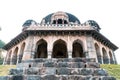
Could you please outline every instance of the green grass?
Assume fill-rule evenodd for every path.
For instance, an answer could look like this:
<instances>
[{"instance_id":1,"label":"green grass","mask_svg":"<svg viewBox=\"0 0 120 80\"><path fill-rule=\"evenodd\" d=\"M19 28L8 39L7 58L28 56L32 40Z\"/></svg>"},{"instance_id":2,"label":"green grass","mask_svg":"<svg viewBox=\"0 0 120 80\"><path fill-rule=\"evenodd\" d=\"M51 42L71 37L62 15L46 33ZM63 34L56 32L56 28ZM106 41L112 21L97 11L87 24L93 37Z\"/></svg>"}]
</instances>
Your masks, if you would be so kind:
<instances>
[{"instance_id":1,"label":"green grass","mask_svg":"<svg viewBox=\"0 0 120 80\"><path fill-rule=\"evenodd\" d=\"M8 73L11 68L16 68L16 65L0 65L0 76L4 76L8 75Z\"/></svg>"},{"instance_id":2,"label":"green grass","mask_svg":"<svg viewBox=\"0 0 120 80\"><path fill-rule=\"evenodd\" d=\"M120 65L114 65L102 64L101 67L102 68L106 69L109 75L112 76L116 78L116 80L120 80ZM16 68L16 65L0 65L0 76L4 76L8 75L8 73L11 67L12 68Z\"/></svg>"},{"instance_id":3,"label":"green grass","mask_svg":"<svg viewBox=\"0 0 120 80\"><path fill-rule=\"evenodd\" d=\"M109 75L115 77L117 79L115 80L120 80L120 65L112 65L106 64L102 64L101 67L102 68L106 69Z\"/></svg>"}]
</instances>

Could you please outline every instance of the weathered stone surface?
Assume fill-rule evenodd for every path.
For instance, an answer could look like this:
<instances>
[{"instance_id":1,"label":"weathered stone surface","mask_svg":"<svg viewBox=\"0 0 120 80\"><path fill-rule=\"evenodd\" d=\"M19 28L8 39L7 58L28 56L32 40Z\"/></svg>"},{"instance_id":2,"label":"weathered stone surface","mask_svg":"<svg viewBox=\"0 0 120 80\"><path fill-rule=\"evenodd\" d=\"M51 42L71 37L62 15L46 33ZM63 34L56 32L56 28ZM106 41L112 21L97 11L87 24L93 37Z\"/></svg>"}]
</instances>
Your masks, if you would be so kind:
<instances>
[{"instance_id":1,"label":"weathered stone surface","mask_svg":"<svg viewBox=\"0 0 120 80\"><path fill-rule=\"evenodd\" d=\"M55 75L46 75L42 77L42 80L60 80L58 76L57 78Z\"/></svg>"},{"instance_id":2,"label":"weathered stone surface","mask_svg":"<svg viewBox=\"0 0 120 80\"><path fill-rule=\"evenodd\" d=\"M74 69L76 68L74 68L70 70L70 75L80 75L80 72L78 68Z\"/></svg>"},{"instance_id":3,"label":"weathered stone surface","mask_svg":"<svg viewBox=\"0 0 120 80\"><path fill-rule=\"evenodd\" d=\"M117 80L113 77L112 77L104 76L106 77L102 77L102 80Z\"/></svg>"},{"instance_id":4,"label":"weathered stone surface","mask_svg":"<svg viewBox=\"0 0 120 80\"><path fill-rule=\"evenodd\" d=\"M58 78L59 76L59 80L69 80L68 77L68 75L59 75Z\"/></svg>"},{"instance_id":5,"label":"weathered stone surface","mask_svg":"<svg viewBox=\"0 0 120 80\"><path fill-rule=\"evenodd\" d=\"M80 70L80 74L83 75L92 75L93 74L93 70L90 68L83 68Z\"/></svg>"},{"instance_id":6,"label":"weathered stone surface","mask_svg":"<svg viewBox=\"0 0 120 80\"><path fill-rule=\"evenodd\" d=\"M68 78L68 80L90 80L91 77L90 76L86 76L76 75L70 75Z\"/></svg>"},{"instance_id":7,"label":"weathered stone surface","mask_svg":"<svg viewBox=\"0 0 120 80\"><path fill-rule=\"evenodd\" d=\"M57 58L59 59L54 58L50 59L40 58L41 59L29 60L25 61L21 63L19 63L16 69L11 69L9 73L11 75L7 76L0 77L0 80L117 80L113 77L108 76L108 73L103 69L101 69L99 63L95 63L94 61L95 61L94 59L84 58L70 58L72 59L64 58Z\"/></svg>"},{"instance_id":8,"label":"weathered stone surface","mask_svg":"<svg viewBox=\"0 0 120 80\"><path fill-rule=\"evenodd\" d=\"M103 69L95 69L94 72L94 76L108 76L107 72Z\"/></svg>"},{"instance_id":9,"label":"weathered stone surface","mask_svg":"<svg viewBox=\"0 0 120 80\"><path fill-rule=\"evenodd\" d=\"M85 67L85 63L81 62L71 62L73 63L69 63L69 68L84 68Z\"/></svg>"},{"instance_id":10,"label":"weathered stone surface","mask_svg":"<svg viewBox=\"0 0 120 80\"><path fill-rule=\"evenodd\" d=\"M36 75L39 74L39 69L37 68L27 68L25 71L27 75L34 75L32 74Z\"/></svg>"},{"instance_id":11,"label":"weathered stone surface","mask_svg":"<svg viewBox=\"0 0 120 80\"><path fill-rule=\"evenodd\" d=\"M55 75L56 73L56 68L52 67L54 68L46 68L45 74L51 75Z\"/></svg>"},{"instance_id":12,"label":"weathered stone surface","mask_svg":"<svg viewBox=\"0 0 120 80\"><path fill-rule=\"evenodd\" d=\"M7 76L0 76L0 80L8 80L10 78Z\"/></svg>"},{"instance_id":13,"label":"weathered stone surface","mask_svg":"<svg viewBox=\"0 0 120 80\"><path fill-rule=\"evenodd\" d=\"M20 75L15 75L17 76L12 76L11 80L24 80L24 76Z\"/></svg>"},{"instance_id":14,"label":"weathered stone surface","mask_svg":"<svg viewBox=\"0 0 120 80\"><path fill-rule=\"evenodd\" d=\"M22 75L23 73L23 69L19 68L15 69L10 69L9 74L10 75Z\"/></svg>"},{"instance_id":15,"label":"weathered stone surface","mask_svg":"<svg viewBox=\"0 0 120 80\"><path fill-rule=\"evenodd\" d=\"M56 71L57 74L60 75L69 75L70 74L70 70L67 68L61 67L63 68L58 68Z\"/></svg>"},{"instance_id":16,"label":"weathered stone surface","mask_svg":"<svg viewBox=\"0 0 120 80\"><path fill-rule=\"evenodd\" d=\"M69 64L66 62L59 62L57 65L57 67L69 67Z\"/></svg>"},{"instance_id":17,"label":"weathered stone surface","mask_svg":"<svg viewBox=\"0 0 120 80\"><path fill-rule=\"evenodd\" d=\"M42 80L41 76L31 75L27 76L26 75L26 80Z\"/></svg>"},{"instance_id":18,"label":"weathered stone surface","mask_svg":"<svg viewBox=\"0 0 120 80\"><path fill-rule=\"evenodd\" d=\"M54 67L55 65L55 63L53 62L48 62L50 61L44 63L45 68L46 67Z\"/></svg>"},{"instance_id":19,"label":"weathered stone surface","mask_svg":"<svg viewBox=\"0 0 120 80\"><path fill-rule=\"evenodd\" d=\"M93 76L91 80L100 80L102 79L98 76Z\"/></svg>"},{"instance_id":20,"label":"weathered stone surface","mask_svg":"<svg viewBox=\"0 0 120 80\"><path fill-rule=\"evenodd\" d=\"M85 65L88 65L85 67L90 68L100 68L100 64L98 63L93 62L89 62Z\"/></svg>"}]
</instances>

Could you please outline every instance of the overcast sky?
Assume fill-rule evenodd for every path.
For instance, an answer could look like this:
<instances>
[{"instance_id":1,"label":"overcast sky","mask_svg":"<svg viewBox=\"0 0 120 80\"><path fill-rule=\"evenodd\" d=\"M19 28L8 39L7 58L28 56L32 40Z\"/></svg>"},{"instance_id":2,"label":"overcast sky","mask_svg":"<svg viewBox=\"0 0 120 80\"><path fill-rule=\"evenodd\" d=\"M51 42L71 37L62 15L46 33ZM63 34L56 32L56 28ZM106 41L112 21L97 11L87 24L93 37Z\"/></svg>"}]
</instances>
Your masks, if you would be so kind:
<instances>
[{"instance_id":1,"label":"overcast sky","mask_svg":"<svg viewBox=\"0 0 120 80\"><path fill-rule=\"evenodd\" d=\"M120 25L120 1L118 0L0 0L0 26L2 29L2 31L0 31L0 39L7 43L12 39L18 35L22 30L22 26L25 21L29 19L32 19L39 23L40 21L41 23L42 18L51 13L59 11L62 11L70 13L74 15L79 19L81 23L83 23L88 20L94 20L100 25L101 29L101 34L102 34L119 47L120 47L120 37L119 39L120 31L119 29ZM115 51L117 61L120 65L120 51L119 49Z\"/></svg>"}]
</instances>

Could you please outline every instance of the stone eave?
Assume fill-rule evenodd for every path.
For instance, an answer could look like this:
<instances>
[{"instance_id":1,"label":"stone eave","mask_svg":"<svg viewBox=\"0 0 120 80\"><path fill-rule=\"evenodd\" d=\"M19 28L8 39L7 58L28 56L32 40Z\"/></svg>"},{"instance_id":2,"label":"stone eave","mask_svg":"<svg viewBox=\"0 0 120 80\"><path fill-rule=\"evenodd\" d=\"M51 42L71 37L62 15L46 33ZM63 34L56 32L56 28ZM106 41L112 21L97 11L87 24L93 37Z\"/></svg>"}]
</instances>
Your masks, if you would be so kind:
<instances>
[{"instance_id":1,"label":"stone eave","mask_svg":"<svg viewBox=\"0 0 120 80\"><path fill-rule=\"evenodd\" d=\"M77 35L75 34L80 35L90 35L94 38L99 41L103 44L107 46L115 51L115 50L119 48L111 42L104 36L102 34L95 30L26 30L24 31L17 36L4 46L3 49L8 50L12 47L14 46L25 39L30 35L43 35L52 34L56 34L56 35L58 34L63 35L68 34Z\"/></svg>"},{"instance_id":2,"label":"stone eave","mask_svg":"<svg viewBox=\"0 0 120 80\"><path fill-rule=\"evenodd\" d=\"M95 30L93 31L92 32L92 36L98 41L99 41L106 46L107 46L115 51L116 50L119 48L109 40L104 36L100 33Z\"/></svg>"},{"instance_id":3,"label":"stone eave","mask_svg":"<svg viewBox=\"0 0 120 80\"><path fill-rule=\"evenodd\" d=\"M21 41L22 41L28 37L28 33L24 31L25 32L20 33L19 35L14 38L3 47L3 49L7 50L11 48L17 44Z\"/></svg>"}]
</instances>

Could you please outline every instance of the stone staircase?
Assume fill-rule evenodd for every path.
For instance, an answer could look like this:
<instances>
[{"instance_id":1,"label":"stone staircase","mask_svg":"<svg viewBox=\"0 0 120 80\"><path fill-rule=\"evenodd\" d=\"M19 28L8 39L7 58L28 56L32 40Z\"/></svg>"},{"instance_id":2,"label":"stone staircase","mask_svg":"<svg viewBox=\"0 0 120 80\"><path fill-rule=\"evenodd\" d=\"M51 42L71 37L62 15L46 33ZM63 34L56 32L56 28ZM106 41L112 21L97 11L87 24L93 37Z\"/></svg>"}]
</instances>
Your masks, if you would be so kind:
<instances>
[{"instance_id":1,"label":"stone staircase","mask_svg":"<svg viewBox=\"0 0 120 80\"><path fill-rule=\"evenodd\" d=\"M106 70L100 68L100 64L98 63L96 63L95 59L89 58L69 58L71 59L65 58L54 58L50 59L41 58L37 59L22 61L23 62L18 64L16 69L12 69L9 71L9 75L7 76L0 77L0 80L117 80L114 77L108 76L108 72L107 74Z\"/></svg>"}]
</instances>

